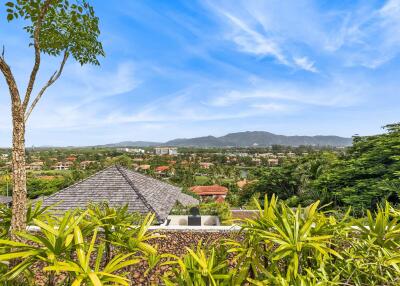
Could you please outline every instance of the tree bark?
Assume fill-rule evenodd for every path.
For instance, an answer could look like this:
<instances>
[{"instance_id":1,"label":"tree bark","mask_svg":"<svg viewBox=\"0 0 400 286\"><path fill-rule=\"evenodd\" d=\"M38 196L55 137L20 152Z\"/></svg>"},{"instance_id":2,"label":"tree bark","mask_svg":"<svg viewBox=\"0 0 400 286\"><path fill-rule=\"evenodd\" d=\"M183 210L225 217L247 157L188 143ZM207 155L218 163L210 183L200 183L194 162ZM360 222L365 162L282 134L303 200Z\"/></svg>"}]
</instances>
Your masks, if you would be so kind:
<instances>
[{"instance_id":1,"label":"tree bark","mask_svg":"<svg viewBox=\"0 0 400 286\"><path fill-rule=\"evenodd\" d=\"M15 231L21 231L26 229L26 217L27 199L26 180L25 157L25 112L20 97L18 88L14 77L9 66L5 61L4 55L0 57L0 69L6 80L8 86L11 99L12 122L13 126L12 168L13 190L13 202L11 228L11 235L13 239L18 239L15 235Z\"/></svg>"},{"instance_id":2,"label":"tree bark","mask_svg":"<svg viewBox=\"0 0 400 286\"><path fill-rule=\"evenodd\" d=\"M15 232L26 230L26 220L27 198L26 178L25 155L25 122L24 111L20 103L16 102L12 103L13 132L12 145L13 143L12 154L12 164L13 186L13 200L11 229L11 233L13 240L19 239L15 236Z\"/></svg>"}]
</instances>

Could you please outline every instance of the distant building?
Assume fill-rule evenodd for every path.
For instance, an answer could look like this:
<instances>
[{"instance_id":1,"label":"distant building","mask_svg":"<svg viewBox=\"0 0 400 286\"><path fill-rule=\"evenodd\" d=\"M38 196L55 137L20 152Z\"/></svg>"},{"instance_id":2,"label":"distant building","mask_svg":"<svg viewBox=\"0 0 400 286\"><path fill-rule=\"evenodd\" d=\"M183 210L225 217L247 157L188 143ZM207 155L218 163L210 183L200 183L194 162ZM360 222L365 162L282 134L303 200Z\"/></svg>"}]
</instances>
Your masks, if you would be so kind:
<instances>
[{"instance_id":1,"label":"distant building","mask_svg":"<svg viewBox=\"0 0 400 286\"><path fill-rule=\"evenodd\" d=\"M201 166L199 167L206 169L208 169L215 164L208 162L202 162L198 164Z\"/></svg>"},{"instance_id":2,"label":"distant building","mask_svg":"<svg viewBox=\"0 0 400 286\"><path fill-rule=\"evenodd\" d=\"M67 157L66 160L70 162L73 162L77 160L78 159L74 156L69 156L71 157Z\"/></svg>"},{"instance_id":3,"label":"distant building","mask_svg":"<svg viewBox=\"0 0 400 286\"><path fill-rule=\"evenodd\" d=\"M151 166L147 164L142 164L144 165L140 165L138 168L142 170L148 170L152 167Z\"/></svg>"},{"instance_id":4,"label":"distant building","mask_svg":"<svg viewBox=\"0 0 400 286\"><path fill-rule=\"evenodd\" d=\"M173 155L178 155L178 153L177 148L173 147L156 147L155 150L155 154L158 155L170 155L175 156Z\"/></svg>"},{"instance_id":5,"label":"distant building","mask_svg":"<svg viewBox=\"0 0 400 286\"><path fill-rule=\"evenodd\" d=\"M190 188L191 191L196 194L200 196L203 201L205 200L212 199L216 201L223 201L228 193L228 188L218 185L214 185L210 186L194 186Z\"/></svg>"},{"instance_id":6,"label":"distant building","mask_svg":"<svg viewBox=\"0 0 400 286\"><path fill-rule=\"evenodd\" d=\"M267 160L269 166L277 166L279 163L279 159L275 158L271 158Z\"/></svg>"},{"instance_id":7,"label":"distant building","mask_svg":"<svg viewBox=\"0 0 400 286\"><path fill-rule=\"evenodd\" d=\"M155 172L159 173L163 173L169 170L171 168L168 166L158 166L155 168Z\"/></svg>"},{"instance_id":8,"label":"distant building","mask_svg":"<svg viewBox=\"0 0 400 286\"><path fill-rule=\"evenodd\" d=\"M9 156L9 154L1 154L0 157L2 160L7 160Z\"/></svg>"},{"instance_id":9,"label":"distant building","mask_svg":"<svg viewBox=\"0 0 400 286\"><path fill-rule=\"evenodd\" d=\"M35 171L39 171L43 169L44 163L41 161L37 161L39 162L34 162L30 164L26 165L26 169L29 170Z\"/></svg>"},{"instance_id":10,"label":"distant building","mask_svg":"<svg viewBox=\"0 0 400 286\"><path fill-rule=\"evenodd\" d=\"M73 165L73 163L69 161L65 162L59 162L51 167L54 169L55 170L69 170Z\"/></svg>"},{"instance_id":11,"label":"distant building","mask_svg":"<svg viewBox=\"0 0 400 286\"><path fill-rule=\"evenodd\" d=\"M145 152L145 150L144 149L136 148L117 148L117 151L124 152L133 153L140 154L144 154Z\"/></svg>"}]
</instances>

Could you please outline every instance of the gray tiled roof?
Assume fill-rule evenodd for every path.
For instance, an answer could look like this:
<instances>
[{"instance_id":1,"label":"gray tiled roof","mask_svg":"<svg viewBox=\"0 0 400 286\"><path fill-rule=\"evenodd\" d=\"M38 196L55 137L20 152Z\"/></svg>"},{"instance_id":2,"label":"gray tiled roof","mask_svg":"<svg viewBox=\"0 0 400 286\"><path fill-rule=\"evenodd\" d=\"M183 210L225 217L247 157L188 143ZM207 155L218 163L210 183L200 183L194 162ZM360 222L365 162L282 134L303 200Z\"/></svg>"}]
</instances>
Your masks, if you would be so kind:
<instances>
[{"instance_id":1,"label":"gray tiled roof","mask_svg":"<svg viewBox=\"0 0 400 286\"><path fill-rule=\"evenodd\" d=\"M107 201L112 206L122 206L128 204L129 211L145 214L149 212L155 213L159 221L164 221L177 201L184 205L194 205L198 204L198 200L188 195L182 193L180 188L171 185L144 175L124 168L120 166L111 166L93 175L88 178L43 199L43 205L47 206L55 204L54 210L61 211L65 211L69 209L78 208L84 209L90 202L102 202Z\"/></svg>"},{"instance_id":2,"label":"gray tiled roof","mask_svg":"<svg viewBox=\"0 0 400 286\"><path fill-rule=\"evenodd\" d=\"M12 197L10 196L4 196L0 195L0 204L8 204L12 202Z\"/></svg>"}]
</instances>

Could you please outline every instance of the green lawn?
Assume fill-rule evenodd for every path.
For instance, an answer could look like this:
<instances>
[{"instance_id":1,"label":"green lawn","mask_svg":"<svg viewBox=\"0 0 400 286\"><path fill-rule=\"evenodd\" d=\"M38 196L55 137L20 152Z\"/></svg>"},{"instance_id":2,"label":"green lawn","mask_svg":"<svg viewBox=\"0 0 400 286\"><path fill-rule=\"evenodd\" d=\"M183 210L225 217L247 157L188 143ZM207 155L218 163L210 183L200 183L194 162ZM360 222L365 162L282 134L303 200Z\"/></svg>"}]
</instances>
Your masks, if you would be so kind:
<instances>
[{"instance_id":1,"label":"green lawn","mask_svg":"<svg viewBox=\"0 0 400 286\"><path fill-rule=\"evenodd\" d=\"M198 185L206 185L210 183L210 178L206 176L196 176L195 179L195 184Z\"/></svg>"}]
</instances>

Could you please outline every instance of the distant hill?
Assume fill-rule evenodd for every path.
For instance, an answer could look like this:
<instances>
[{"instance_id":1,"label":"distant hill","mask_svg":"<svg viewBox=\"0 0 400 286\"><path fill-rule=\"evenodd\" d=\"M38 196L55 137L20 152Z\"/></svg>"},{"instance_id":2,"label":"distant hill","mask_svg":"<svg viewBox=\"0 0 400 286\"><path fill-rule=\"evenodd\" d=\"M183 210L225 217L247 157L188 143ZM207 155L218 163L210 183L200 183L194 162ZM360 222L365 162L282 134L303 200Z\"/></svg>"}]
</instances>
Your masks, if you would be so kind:
<instances>
[{"instance_id":1,"label":"distant hill","mask_svg":"<svg viewBox=\"0 0 400 286\"><path fill-rule=\"evenodd\" d=\"M219 138L212 136L206 136L204 137L200 137L188 139L175 139L167 142L163 145L173 146L186 147L184 146L207 147L222 147L229 146L229 144L227 145L224 141Z\"/></svg>"},{"instance_id":2,"label":"distant hill","mask_svg":"<svg viewBox=\"0 0 400 286\"><path fill-rule=\"evenodd\" d=\"M107 144L99 146L100 147L151 147L163 145L163 143L157 142L139 141L123 141L123 142Z\"/></svg>"},{"instance_id":3,"label":"distant hill","mask_svg":"<svg viewBox=\"0 0 400 286\"><path fill-rule=\"evenodd\" d=\"M186 139L177 139L166 142L164 145L177 146L217 147L246 147L259 146L261 147L274 145L297 146L303 145L324 146L335 146L333 147L347 146L351 145L353 139L336 136L291 136L277 135L269 132L261 131L249 131L243 132L232 133L219 137L210 136Z\"/></svg>"},{"instance_id":4,"label":"distant hill","mask_svg":"<svg viewBox=\"0 0 400 286\"><path fill-rule=\"evenodd\" d=\"M296 146L304 145L321 146L326 146L339 147L351 145L353 139L336 136L324 136L320 135L316 136L293 136L277 135L269 132L261 131L247 131L243 132L231 133L220 137L208 136L192 138L184 138L171 140L164 143L140 141L128 141L112 144L102 145L105 147L144 147L165 146L188 147L264 147L273 145Z\"/></svg>"}]
</instances>

